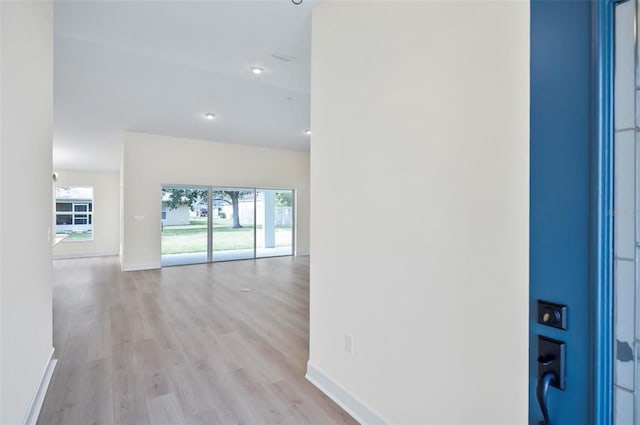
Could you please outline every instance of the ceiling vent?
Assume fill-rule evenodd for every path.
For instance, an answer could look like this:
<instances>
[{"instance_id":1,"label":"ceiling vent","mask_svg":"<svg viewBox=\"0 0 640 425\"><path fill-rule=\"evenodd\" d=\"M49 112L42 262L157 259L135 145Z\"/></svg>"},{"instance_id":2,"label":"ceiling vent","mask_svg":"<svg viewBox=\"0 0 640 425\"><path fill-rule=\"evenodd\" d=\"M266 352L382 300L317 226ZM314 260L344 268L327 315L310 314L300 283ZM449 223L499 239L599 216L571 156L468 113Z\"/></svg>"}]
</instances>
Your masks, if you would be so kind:
<instances>
[{"instance_id":1,"label":"ceiling vent","mask_svg":"<svg viewBox=\"0 0 640 425\"><path fill-rule=\"evenodd\" d=\"M295 56L285 54L276 52L271 55L274 59L275 59L286 62L291 62L297 59Z\"/></svg>"}]
</instances>

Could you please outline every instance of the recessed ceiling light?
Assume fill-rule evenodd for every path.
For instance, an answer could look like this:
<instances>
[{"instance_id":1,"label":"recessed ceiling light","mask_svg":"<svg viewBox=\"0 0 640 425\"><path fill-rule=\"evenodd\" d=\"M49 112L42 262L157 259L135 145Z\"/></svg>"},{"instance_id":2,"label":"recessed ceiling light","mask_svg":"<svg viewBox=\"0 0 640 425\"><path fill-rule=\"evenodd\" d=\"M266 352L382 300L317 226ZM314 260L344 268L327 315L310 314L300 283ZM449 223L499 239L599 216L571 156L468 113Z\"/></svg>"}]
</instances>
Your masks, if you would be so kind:
<instances>
[{"instance_id":1,"label":"recessed ceiling light","mask_svg":"<svg viewBox=\"0 0 640 425\"><path fill-rule=\"evenodd\" d=\"M206 113L205 116L206 119L209 120L213 120L215 118L215 114L211 113Z\"/></svg>"},{"instance_id":2,"label":"recessed ceiling light","mask_svg":"<svg viewBox=\"0 0 640 425\"><path fill-rule=\"evenodd\" d=\"M304 132L306 135L311 135L311 130L309 129L305 129Z\"/></svg>"},{"instance_id":3,"label":"recessed ceiling light","mask_svg":"<svg viewBox=\"0 0 640 425\"><path fill-rule=\"evenodd\" d=\"M258 75L262 73L263 72L263 68L258 67L254 66L255 67L251 67L251 71L255 74Z\"/></svg>"}]
</instances>

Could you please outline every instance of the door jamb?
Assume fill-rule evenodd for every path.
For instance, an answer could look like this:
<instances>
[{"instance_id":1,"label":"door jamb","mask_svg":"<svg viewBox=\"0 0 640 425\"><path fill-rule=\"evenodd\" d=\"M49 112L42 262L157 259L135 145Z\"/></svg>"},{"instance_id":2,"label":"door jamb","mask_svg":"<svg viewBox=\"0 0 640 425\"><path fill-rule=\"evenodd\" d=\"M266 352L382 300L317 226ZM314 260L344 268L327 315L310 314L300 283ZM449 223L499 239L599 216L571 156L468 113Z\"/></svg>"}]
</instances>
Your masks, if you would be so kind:
<instances>
[{"instance_id":1,"label":"door jamb","mask_svg":"<svg viewBox=\"0 0 640 425\"><path fill-rule=\"evenodd\" d=\"M592 262L591 285L593 317L592 335L593 357L591 364L593 368L592 383L594 406L592 424L606 424L612 422L613 414L613 317L613 143L613 53L614 7L616 0L594 1L593 39L595 60L594 79L594 118L592 162L592 222L591 253Z\"/></svg>"}]
</instances>

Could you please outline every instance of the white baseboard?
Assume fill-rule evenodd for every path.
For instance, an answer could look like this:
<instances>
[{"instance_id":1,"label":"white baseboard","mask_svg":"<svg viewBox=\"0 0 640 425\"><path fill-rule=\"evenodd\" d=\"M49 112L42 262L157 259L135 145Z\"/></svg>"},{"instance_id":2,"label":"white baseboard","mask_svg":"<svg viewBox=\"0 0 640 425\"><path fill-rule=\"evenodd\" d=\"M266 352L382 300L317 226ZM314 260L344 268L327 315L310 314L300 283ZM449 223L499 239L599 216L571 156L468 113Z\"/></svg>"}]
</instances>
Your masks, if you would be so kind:
<instances>
[{"instance_id":1,"label":"white baseboard","mask_svg":"<svg viewBox=\"0 0 640 425\"><path fill-rule=\"evenodd\" d=\"M310 256L310 253L308 252L296 252L295 256Z\"/></svg>"},{"instance_id":2,"label":"white baseboard","mask_svg":"<svg viewBox=\"0 0 640 425\"><path fill-rule=\"evenodd\" d=\"M129 271L139 271L143 270L160 269L162 264L158 263L134 264L131 265L122 263L121 263L121 269L126 272Z\"/></svg>"},{"instance_id":3,"label":"white baseboard","mask_svg":"<svg viewBox=\"0 0 640 425\"><path fill-rule=\"evenodd\" d=\"M31 402L24 421L24 425L35 425L41 410L47 390L51 381L57 361L54 357L55 348L52 348L50 356L46 365L43 371L41 379L37 389Z\"/></svg>"},{"instance_id":4,"label":"white baseboard","mask_svg":"<svg viewBox=\"0 0 640 425\"><path fill-rule=\"evenodd\" d=\"M308 362L305 378L337 404L358 422L363 425L387 425L391 423L386 420L369 408L363 403L334 381L322 371L316 367L310 362Z\"/></svg>"},{"instance_id":5,"label":"white baseboard","mask_svg":"<svg viewBox=\"0 0 640 425\"><path fill-rule=\"evenodd\" d=\"M56 254L51 257L55 260L58 259L86 258L94 257L113 256L118 256L118 252L101 252L97 253L76 253L60 254Z\"/></svg>"}]
</instances>

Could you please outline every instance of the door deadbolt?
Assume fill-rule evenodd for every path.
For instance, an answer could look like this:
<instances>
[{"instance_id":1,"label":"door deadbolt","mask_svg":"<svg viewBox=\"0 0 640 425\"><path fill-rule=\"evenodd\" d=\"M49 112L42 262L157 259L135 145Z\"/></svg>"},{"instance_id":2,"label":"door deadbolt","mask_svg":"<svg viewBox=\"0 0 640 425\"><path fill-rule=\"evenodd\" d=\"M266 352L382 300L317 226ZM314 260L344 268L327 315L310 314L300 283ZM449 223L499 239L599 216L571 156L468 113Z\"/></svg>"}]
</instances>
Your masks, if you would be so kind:
<instances>
[{"instance_id":1,"label":"door deadbolt","mask_svg":"<svg viewBox=\"0 0 640 425\"><path fill-rule=\"evenodd\" d=\"M564 330L567 330L567 306L546 301L538 300L537 305L537 322L544 325Z\"/></svg>"}]
</instances>

